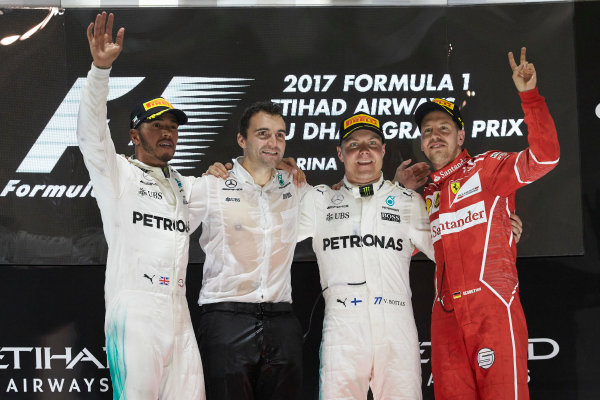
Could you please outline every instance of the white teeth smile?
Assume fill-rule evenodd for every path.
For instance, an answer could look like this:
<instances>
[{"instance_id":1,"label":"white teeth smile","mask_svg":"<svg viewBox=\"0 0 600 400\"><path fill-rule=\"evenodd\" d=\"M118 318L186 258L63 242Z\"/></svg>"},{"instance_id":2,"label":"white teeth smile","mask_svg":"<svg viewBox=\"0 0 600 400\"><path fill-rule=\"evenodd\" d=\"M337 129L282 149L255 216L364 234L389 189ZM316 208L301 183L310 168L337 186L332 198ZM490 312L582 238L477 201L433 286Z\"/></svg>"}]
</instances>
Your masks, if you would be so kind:
<instances>
[{"instance_id":1,"label":"white teeth smile","mask_svg":"<svg viewBox=\"0 0 600 400\"><path fill-rule=\"evenodd\" d=\"M370 161L358 161L358 164L365 165L369 164L373 161L368 160Z\"/></svg>"}]
</instances>

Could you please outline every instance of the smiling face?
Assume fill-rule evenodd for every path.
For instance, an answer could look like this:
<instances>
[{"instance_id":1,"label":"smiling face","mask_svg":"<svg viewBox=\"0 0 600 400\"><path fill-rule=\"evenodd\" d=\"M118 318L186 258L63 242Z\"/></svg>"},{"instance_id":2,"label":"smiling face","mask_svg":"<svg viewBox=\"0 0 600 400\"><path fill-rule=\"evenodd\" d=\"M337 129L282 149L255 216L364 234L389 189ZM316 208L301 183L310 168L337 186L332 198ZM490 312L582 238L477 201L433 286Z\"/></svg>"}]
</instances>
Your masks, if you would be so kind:
<instances>
[{"instance_id":1,"label":"smiling face","mask_svg":"<svg viewBox=\"0 0 600 400\"><path fill-rule=\"evenodd\" d=\"M362 185L374 182L378 180L381 174L381 170L385 153L385 145L378 134L368 129L360 129L355 131L337 147L338 157L344 164L346 178L350 183Z\"/></svg>"},{"instance_id":2,"label":"smiling face","mask_svg":"<svg viewBox=\"0 0 600 400\"><path fill-rule=\"evenodd\" d=\"M245 137L238 133L237 139L239 144L244 150L245 159L244 164L248 163L252 170L257 170L266 168L271 169L276 167L282 159L285 149L286 126L283 118L279 115L272 115L261 110L250 118L248 127Z\"/></svg>"},{"instance_id":3,"label":"smiling face","mask_svg":"<svg viewBox=\"0 0 600 400\"><path fill-rule=\"evenodd\" d=\"M161 167L166 165L173 158L178 138L178 125L176 117L170 113L163 113L163 114L151 120L146 120L139 125L136 129L130 129L130 138L135 146L136 158L148 165Z\"/></svg>"},{"instance_id":4,"label":"smiling face","mask_svg":"<svg viewBox=\"0 0 600 400\"><path fill-rule=\"evenodd\" d=\"M440 111L432 111L423 118L420 129L421 133L421 149L432 163L435 170L439 170L454 160L461 152L465 137L465 132L463 129L459 130L457 125L447 113Z\"/></svg>"}]
</instances>

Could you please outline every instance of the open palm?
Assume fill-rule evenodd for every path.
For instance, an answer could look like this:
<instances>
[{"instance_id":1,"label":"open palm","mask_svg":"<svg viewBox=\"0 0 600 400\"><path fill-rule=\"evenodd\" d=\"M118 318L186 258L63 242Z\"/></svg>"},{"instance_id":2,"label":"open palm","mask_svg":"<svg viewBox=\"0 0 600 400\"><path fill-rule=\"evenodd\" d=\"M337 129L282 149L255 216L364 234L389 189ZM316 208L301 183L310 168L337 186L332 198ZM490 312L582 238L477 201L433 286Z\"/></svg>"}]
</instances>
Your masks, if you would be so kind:
<instances>
[{"instance_id":1,"label":"open palm","mask_svg":"<svg viewBox=\"0 0 600 400\"><path fill-rule=\"evenodd\" d=\"M93 58L93 62L96 67L103 68L110 68L122 50L125 28L120 28L117 33L115 42L113 42L112 32L114 19L114 15L112 13L107 16L106 11L96 16L95 22L92 22L87 28L87 35L91 53Z\"/></svg>"}]
</instances>

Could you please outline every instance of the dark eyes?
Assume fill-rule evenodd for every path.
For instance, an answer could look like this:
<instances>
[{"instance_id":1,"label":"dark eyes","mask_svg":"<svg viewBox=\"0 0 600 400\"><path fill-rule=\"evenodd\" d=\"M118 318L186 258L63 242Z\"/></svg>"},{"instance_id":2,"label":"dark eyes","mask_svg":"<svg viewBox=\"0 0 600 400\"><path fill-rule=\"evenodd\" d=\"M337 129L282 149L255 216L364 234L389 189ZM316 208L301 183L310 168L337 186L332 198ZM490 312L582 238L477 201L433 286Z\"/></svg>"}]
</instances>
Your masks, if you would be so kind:
<instances>
[{"instance_id":1,"label":"dark eyes","mask_svg":"<svg viewBox=\"0 0 600 400\"><path fill-rule=\"evenodd\" d=\"M258 130L257 135L262 138L271 136L268 131L259 131ZM285 139L285 133L279 132L278 132L274 134L277 139Z\"/></svg>"},{"instance_id":2,"label":"dark eyes","mask_svg":"<svg viewBox=\"0 0 600 400\"><path fill-rule=\"evenodd\" d=\"M348 147L353 148L359 147L357 142L352 142L348 144ZM375 140L368 142L368 145L373 146L379 145L377 144L379 143Z\"/></svg>"},{"instance_id":3,"label":"dark eyes","mask_svg":"<svg viewBox=\"0 0 600 400\"><path fill-rule=\"evenodd\" d=\"M421 133L424 134L428 134L432 132L433 130L433 128L431 127L427 127L423 129ZM449 125L441 125L437 128L440 130L445 131L449 130Z\"/></svg>"},{"instance_id":4,"label":"dark eyes","mask_svg":"<svg viewBox=\"0 0 600 400\"><path fill-rule=\"evenodd\" d=\"M179 127L175 124L165 124L163 128L163 124L162 126L160 122L157 121L152 124L152 127L156 129L161 129L166 128L171 130L175 130Z\"/></svg>"}]
</instances>

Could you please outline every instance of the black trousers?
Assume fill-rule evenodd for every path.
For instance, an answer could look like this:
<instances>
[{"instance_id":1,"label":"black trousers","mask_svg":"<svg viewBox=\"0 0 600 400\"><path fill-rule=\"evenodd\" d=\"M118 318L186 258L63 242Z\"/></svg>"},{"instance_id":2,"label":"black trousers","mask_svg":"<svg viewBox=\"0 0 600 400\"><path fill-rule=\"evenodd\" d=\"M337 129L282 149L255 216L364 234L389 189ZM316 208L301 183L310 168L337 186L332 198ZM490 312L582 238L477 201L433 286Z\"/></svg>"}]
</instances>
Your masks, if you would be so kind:
<instances>
[{"instance_id":1,"label":"black trousers","mask_svg":"<svg viewBox=\"0 0 600 400\"><path fill-rule=\"evenodd\" d=\"M226 302L205 305L201 307L201 315L197 338L202 359L207 400L292 400L300 398L302 379L302 330L290 303L247 303Z\"/></svg>"}]
</instances>

